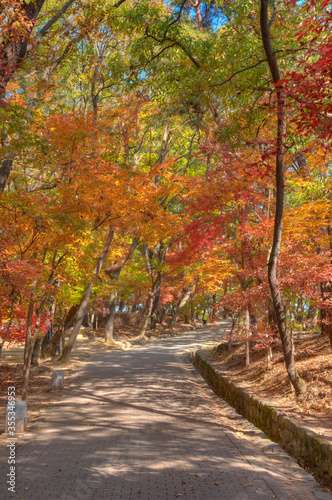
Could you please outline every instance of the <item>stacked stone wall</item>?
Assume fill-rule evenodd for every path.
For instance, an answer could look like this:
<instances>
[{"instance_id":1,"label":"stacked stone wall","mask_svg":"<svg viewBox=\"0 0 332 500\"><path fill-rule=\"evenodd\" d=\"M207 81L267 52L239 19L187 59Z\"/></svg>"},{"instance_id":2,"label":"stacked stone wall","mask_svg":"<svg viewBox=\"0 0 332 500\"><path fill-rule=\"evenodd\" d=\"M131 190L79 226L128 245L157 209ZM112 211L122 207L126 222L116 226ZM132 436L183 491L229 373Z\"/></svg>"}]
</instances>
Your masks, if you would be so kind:
<instances>
[{"instance_id":1,"label":"stacked stone wall","mask_svg":"<svg viewBox=\"0 0 332 500\"><path fill-rule=\"evenodd\" d=\"M332 446L325 440L293 419L289 418L284 412L279 411L266 401L242 388L237 384L230 380L228 376L208 361L204 355L203 351L193 353L192 360L199 371L215 392L220 396L240 414L259 428L272 440L277 443L291 455L332 485Z\"/></svg>"}]
</instances>

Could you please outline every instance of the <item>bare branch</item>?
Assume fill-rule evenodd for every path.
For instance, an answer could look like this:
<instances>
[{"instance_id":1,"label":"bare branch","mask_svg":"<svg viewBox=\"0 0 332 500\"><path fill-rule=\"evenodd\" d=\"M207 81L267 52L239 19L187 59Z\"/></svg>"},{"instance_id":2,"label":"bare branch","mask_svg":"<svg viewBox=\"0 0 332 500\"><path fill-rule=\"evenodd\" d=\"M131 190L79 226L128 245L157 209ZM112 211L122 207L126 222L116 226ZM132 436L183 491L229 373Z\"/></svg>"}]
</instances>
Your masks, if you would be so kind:
<instances>
[{"instance_id":1,"label":"bare branch","mask_svg":"<svg viewBox=\"0 0 332 500\"><path fill-rule=\"evenodd\" d=\"M48 31L59 19L68 9L74 2L74 0L68 0L67 2L53 18L49 20L46 24L39 32L36 37L34 41L34 45L35 44L39 43L41 39Z\"/></svg>"}]
</instances>

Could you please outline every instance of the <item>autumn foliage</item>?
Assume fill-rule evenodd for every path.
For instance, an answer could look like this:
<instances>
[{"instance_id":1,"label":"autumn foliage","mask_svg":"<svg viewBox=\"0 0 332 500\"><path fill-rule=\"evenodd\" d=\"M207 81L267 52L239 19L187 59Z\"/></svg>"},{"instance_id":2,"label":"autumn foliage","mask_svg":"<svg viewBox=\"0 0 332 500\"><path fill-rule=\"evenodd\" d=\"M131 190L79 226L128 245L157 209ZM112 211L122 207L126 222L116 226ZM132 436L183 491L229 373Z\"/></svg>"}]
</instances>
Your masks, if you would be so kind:
<instances>
[{"instance_id":1,"label":"autumn foliage","mask_svg":"<svg viewBox=\"0 0 332 500\"><path fill-rule=\"evenodd\" d=\"M289 2L271 11L271 32L282 80L272 82L259 33L259 11L244 1L242 7L216 4L202 19L187 6L158 2L121 3L118 9L110 9L107 2L76 4L55 21L34 46L31 36L40 30L45 20L26 15L21 2L5 2L0 9L0 55L6 90L1 112L0 178L4 188L0 202L0 335L3 341L39 344L52 321L56 331L65 335L74 321L70 312L79 306L89 290L83 321L91 326L107 323L112 310L136 311L146 316L143 337L168 315L171 328L179 317L195 325L203 319L217 321L223 317L234 319L232 335L246 341L248 348L270 349L278 339L278 322L272 305L267 269L275 227L276 201L275 163L281 147L275 132L280 116L277 91L283 91L288 126L283 150L285 186L282 238L276 276L289 332L307 326L320 329L332 339L331 218L331 139L332 11L328 1ZM6 46L25 41L31 45L13 72L8 66ZM109 234L112 238L99 270L95 272Z\"/></svg>"}]
</instances>

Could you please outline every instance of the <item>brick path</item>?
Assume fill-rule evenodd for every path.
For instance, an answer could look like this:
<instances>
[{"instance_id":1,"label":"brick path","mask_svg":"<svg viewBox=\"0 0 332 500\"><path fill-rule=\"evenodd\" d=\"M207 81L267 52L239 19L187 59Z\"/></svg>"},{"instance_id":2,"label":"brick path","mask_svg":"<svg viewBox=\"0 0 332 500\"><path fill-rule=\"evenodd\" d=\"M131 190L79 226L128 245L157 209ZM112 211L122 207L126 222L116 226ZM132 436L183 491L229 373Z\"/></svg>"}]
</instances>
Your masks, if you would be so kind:
<instances>
[{"instance_id":1,"label":"brick path","mask_svg":"<svg viewBox=\"0 0 332 500\"><path fill-rule=\"evenodd\" d=\"M318 484L275 445L273 456L264 453L264 436L226 405L211 394L189 363L179 357L188 347L214 340L219 335L216 330L201 330L122 352L103 351L86 364L76 384L69 389L61 400L48 409L46 419L17 443L17 489L14 498L22 500L97 500L101 499L118 500L161 500L177 498L216 500L254 500L258 499L301 500L323 500L332 499ZM7 453L1 455L1 479L8 474ZM0 498L9 498L4 480L0 487Z\"/></svg>"}]
</instances>

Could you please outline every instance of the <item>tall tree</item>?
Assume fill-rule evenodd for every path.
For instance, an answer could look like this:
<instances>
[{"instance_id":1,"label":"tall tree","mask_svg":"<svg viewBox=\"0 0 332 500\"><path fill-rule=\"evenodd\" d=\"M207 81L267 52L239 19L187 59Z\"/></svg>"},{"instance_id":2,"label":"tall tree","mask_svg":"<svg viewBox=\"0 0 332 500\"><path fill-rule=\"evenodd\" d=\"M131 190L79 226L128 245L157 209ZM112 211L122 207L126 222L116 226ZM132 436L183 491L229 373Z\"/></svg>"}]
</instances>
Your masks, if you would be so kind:
<instances>
[{"instance_id":1,"label":"tall tree","mask_svg":"<svg viewBox=\"0 0 332 500\"><path fill-rule=\"evenodd\" d=\"M277 118L278 124L276 138L276 206L273 241L268 264L268 275L273 305L275 310L279 334L282 342L285 362L288 375L297 395L303 395L306 391L305 383L298 373L295 366L293 348L292 342L287 329L286 321L281 292L278 284L277 271L278 259L280 251L282 234L282 224L284 205L284 168L286 125L286 100L284 86L280 81L281 79L279 68L271 42L270 29L270 24L268 16L268 12L269 0L261 0L260 19L260 24L263 44L273 81L276 87L277 99Z\"/></svg>"}]
</instances>

